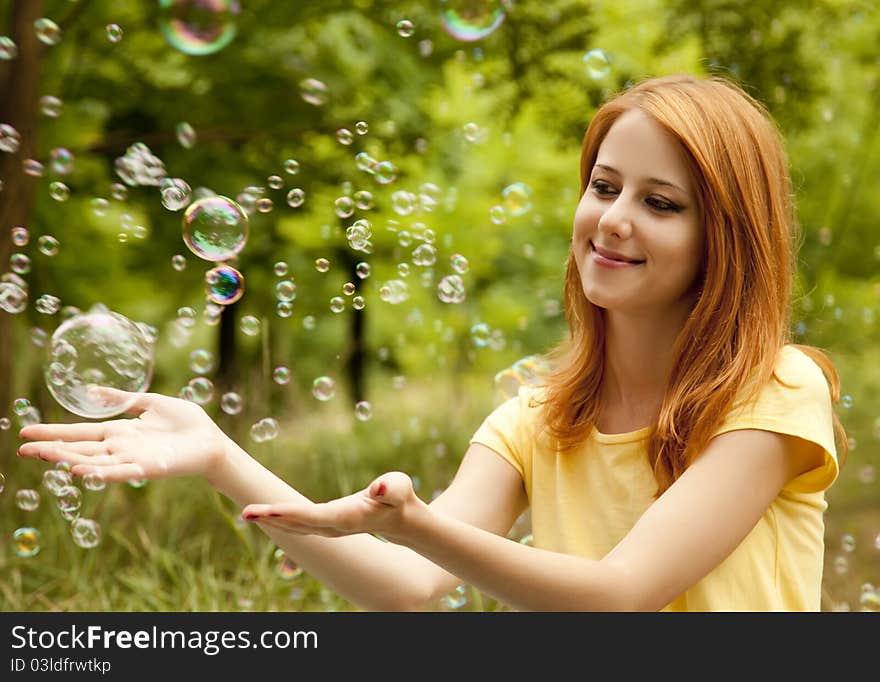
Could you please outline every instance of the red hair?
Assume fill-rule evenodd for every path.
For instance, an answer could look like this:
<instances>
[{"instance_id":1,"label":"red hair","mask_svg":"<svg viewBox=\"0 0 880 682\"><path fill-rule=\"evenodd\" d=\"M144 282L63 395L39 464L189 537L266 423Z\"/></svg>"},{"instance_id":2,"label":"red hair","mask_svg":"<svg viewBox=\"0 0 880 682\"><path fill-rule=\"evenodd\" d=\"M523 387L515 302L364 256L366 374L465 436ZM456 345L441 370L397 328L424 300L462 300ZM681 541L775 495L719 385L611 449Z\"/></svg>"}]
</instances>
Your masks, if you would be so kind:
<instances>
[{"instance_id":1,"label":"red hair","mask_svg":"<svg viewBox=\"0 0 880 682\"><path fill-rule=\"evenodd\" d=\"M581 157L581 194L586 188L601 142L615 121L624 113L636 107L654 119L679 142L684 151L697 194L698 208L706 238L701 271L695 283L702 290L675 344L673 364L648 447L648 457L658 484L657 497L665 491L700 454L742 391L748 401L772 378L786 385L773 373L778 353L790 340L792 281L797 266L795 248L799 230L794 211L792 187L780 133L764 107L734 83L718 77L702 79L684 75L649 79L617 95L598 109L585 134ZM600 414L601 382L604 375L605 328L603 311L585 297L574 256L570 251L565 278L564 301L570 334L550 355L556 369L545 379L546 392L542 399L544 423L563 451L570 451L585 441ZM833 364L822 351L812 346L794 345L821 366L830 386L832 402L840 402L840 381ZM845 431L834 413L834 430L842 442L842 464L848 450Z\"/></svg>"}]
</instances>

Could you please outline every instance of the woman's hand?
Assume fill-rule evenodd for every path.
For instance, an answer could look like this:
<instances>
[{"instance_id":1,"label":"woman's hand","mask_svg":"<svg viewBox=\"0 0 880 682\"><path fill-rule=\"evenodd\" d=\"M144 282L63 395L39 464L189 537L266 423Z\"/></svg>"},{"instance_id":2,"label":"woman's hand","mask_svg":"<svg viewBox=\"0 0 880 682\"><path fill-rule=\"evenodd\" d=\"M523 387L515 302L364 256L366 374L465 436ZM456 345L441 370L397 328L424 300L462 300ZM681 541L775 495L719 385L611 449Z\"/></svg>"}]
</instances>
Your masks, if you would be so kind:
<instances>
[{"instance_id":1,"label":"woman's hand","mask_svg":"<svg viewBox=\"0 0 880 682\"><path fill-rule=\"evenodd\" d=\"M221 463L228 438L199 405L185 400L157 394L135 394L133 403L126 413L137 415L135 419L120 419L101 422L65 424L38 424L24 427L20 432L21 437L30 441L19 448L18 454L27 457L35 457L52 462L68 462L72 473L79 476L95 472L99 473L109 482L151 479L191 475L206 476ZM109 399L130 401L132 394L102 387L98 389Z\"/></svg>"},{"instance_id":2,"label":"woman's hand","mask_svg":"<svg viewBox=\"0 0 880 682\"><path fill-rule=\"evenodd\" d=\"M356 493L324 503L303 502L299 503L251 504L242 509L242 518L248 521L256 521L264 525L299 534L310 534L333 537L362 533L375 533L395 542L406 530L406 523L416 511L428 508L415 493L409 476L401 472L389 472L377 478L366 488Z\"/></svg>"}]
</instances>

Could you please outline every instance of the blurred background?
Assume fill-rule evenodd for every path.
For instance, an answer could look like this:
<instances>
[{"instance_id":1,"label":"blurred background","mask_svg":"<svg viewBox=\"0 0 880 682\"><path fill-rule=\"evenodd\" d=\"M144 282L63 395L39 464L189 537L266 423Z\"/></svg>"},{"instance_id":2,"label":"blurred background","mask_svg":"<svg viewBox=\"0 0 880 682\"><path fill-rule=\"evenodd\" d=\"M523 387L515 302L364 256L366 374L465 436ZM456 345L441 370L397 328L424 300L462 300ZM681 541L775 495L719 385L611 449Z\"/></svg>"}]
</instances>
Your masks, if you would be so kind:
<instances>
[{"instance_id":1,"label":"blurred background","mask_svg":"<svg viewBox=\"0 0 880 682\"><path fill-rule=\"evenodd\" d=\"M105 308L133 321L152 342L152 363L140 376L141 388L195 400L245 449L313 500L355 492L387 469L407 471L426 502L448 485L473 433L491 410L541 368L535 356L553 347L566 332L561 293L571 222L579 193L578 160L582 136L595 109L611 94L646 77L682 72L731 76L770 108L786 140L802 231L793 318L794 339L828 352L841 375L843 398L836 408L849 436L850 456L827 497L824 611L880 609L880 511L876 473L880 440L877 213L880 10L869 1L614 0L230 1L1 0L0 7L0 536L0 610L9 611L357 610L303 571L204 482L184 480L65 488L64 473L15 457L20 426L37 421L81 421L58 397L58 378L47 371L56 330L76 314ZM488 611L506 608L464 584L436 604L438 610ZM207 253L203 236L212 200L234 213L219 255ZM527 513L510 532L513 540L531 542Z\"/></svg>"}]
</instances>

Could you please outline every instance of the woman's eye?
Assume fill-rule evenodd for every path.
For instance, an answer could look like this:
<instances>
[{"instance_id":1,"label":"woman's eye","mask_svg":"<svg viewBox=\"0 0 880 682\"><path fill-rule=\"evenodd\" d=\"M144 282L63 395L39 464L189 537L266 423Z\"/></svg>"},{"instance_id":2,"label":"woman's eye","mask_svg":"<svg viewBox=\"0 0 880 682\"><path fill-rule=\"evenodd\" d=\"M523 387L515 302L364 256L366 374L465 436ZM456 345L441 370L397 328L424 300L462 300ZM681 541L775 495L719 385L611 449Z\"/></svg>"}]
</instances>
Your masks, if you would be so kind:
<instances>
[{"instance_id":1,"label":"woman's eye","mask_svg":"<svg viewBox=\"0 0 880 682\"><path fill-rule=\"evenodd\" d=\"M606 183L602 181L595 180L591 183L591 187L595 190L597 194L604 195L613 194L614 190Z\"/></svg>"},{"instance_id":2,"label":"woman's eye","mask_svg":"<svg viewBox=\"0 0 880 682\"><path fill-rule=\"evenodd\" d=\"M652 197L647 200L649 205L656 209L661 211L676 212L681 210L679 206L677 205L662 199Z\"/></svg>"}]
</instances>

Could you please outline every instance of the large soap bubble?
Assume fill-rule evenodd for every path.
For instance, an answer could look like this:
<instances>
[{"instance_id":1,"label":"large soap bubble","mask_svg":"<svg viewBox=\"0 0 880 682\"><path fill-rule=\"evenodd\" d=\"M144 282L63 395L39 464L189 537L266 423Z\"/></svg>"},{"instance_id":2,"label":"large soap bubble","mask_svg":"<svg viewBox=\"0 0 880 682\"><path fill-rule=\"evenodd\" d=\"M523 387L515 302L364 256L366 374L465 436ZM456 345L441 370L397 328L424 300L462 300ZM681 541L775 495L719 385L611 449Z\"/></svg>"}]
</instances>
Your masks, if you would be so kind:
<instances>
[{"instance_id":1,"label":"large soap bubble","mask_svg":"<svg viewBox=\"0 0 880 682\"><path fill-rule=\"evenodd\" d=\"M248 235L248 216L242 207L235 201L225 196L216 195L201 198L191 203L184 213L183 222L183 239L189 249L202 259L214 262L229 260L243 249Z\"/></svg>"},{"instance_id":2,"label":"large soap bubble","mask_svg":"<svg viewBox=\"0 0 880 682\"><path fill-rule=\"evenodd\" d=\"M123 413L131 404L134 398L122 400L117 394L109 395L99 389L105 387L130 392L142 392L148 389L153 367L153 339L142 327L120 314L110 311L102 306L95 306L89 312L76 315L63 323L56 329L47 348L48 357L44 370L45 380L50 393L60 405L74 414L88 418L103 418Z\"/></svg>"},{"instance_id":3,"label":"large soap bubble","mask_svg":"<svg viewBox=\"0 0 880 682\"><path fill-rule=\"evenodd\" d=\"M508 3L503 0L440 0L441 14L441 21L444 29L451 35L461 41L470 42L480 40L494 32L503 22L506 16L506 7Z\"/></svg>"},{"instance_id":4,"label":"large soap bubble","mask_svg":"<svg viewBox=\"0 0 880 682\"><path fill-rule=\"evenodd\" d=\"M176 49L190 55L205 55L217 52L230 43L236 35L237 29L235 21L240 12L240 4L235 0L160 0L160 28L167 41Z\"/></svg>"}]
</instances>

